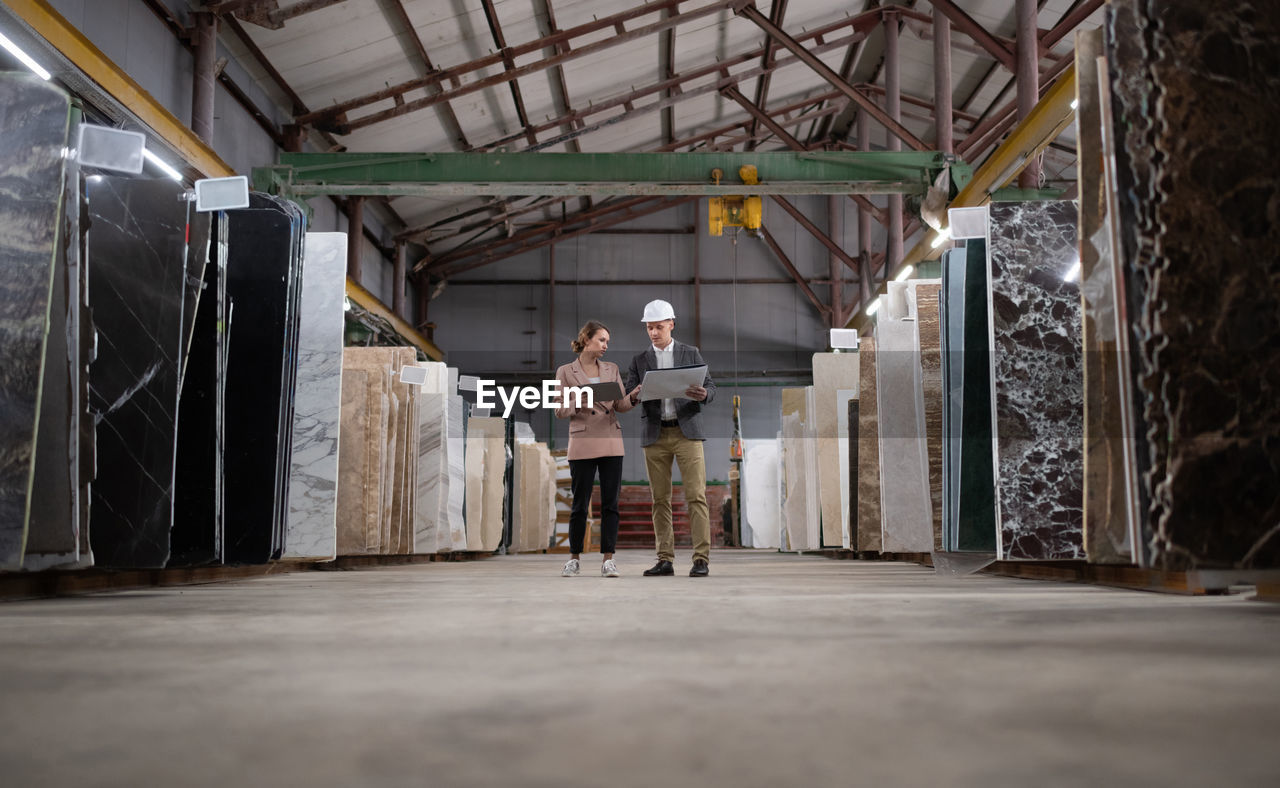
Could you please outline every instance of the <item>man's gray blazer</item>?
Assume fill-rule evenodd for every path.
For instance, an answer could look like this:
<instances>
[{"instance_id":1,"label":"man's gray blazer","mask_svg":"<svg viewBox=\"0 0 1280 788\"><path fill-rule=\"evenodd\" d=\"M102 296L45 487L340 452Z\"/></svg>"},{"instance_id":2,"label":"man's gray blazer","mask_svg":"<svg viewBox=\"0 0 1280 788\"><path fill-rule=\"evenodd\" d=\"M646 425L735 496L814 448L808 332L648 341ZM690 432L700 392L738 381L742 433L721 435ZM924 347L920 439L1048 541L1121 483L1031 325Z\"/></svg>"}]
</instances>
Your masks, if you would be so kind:
<instances>
[{"instance_id":1,"label":"man's gray blazer","mask_svg":"<svg viewBox=\"0 0 1280 788\"><path fill-rule=\"evenodd\" d=\"M702 441L706 439L701 414L703 405L710 404L717 390L708 370L703 386L707 391L707 398L702 402L681 398L675 399L678 423L684 436L689 439ZM642 401L642 446L649 446L658 440L661 427L661 400ZM626 390L629 391L642 382L646 371L658 368L654 351L651 345L646 351L633 357L626 378ZM697 347L673 340L674 344L673 362L675 366L701 365L705 363Z\"/></svg>"}]
</instances>

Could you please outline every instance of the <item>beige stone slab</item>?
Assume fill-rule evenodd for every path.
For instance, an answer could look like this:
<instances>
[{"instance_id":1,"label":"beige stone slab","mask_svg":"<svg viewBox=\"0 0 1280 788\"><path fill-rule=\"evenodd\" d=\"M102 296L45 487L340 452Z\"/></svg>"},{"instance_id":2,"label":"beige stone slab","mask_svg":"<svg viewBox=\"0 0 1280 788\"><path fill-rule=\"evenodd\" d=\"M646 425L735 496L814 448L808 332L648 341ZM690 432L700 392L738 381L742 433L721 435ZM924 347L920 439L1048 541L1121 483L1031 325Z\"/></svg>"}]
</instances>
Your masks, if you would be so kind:
<instances>
[{"instance_id":1,"label":"beige stone slab","mask_svg":"<svg viewBox=\"0 0 1280 788\"><path fill-rule=\"evenodd\" d=\"M465 504L466 550L479 552L482 548L482 527L484 510L485 454L487 447L484 433L473 426L476 418L469 418L467 424L464 465L465 481Z\"/></svg>"},{"instance_id":2,"label":"beige stone slab","mask_svg":"<svg viewBox=\"0 0 1280 788\"><path fill-rule=\"evenodd\" d=\"M782 415L784 486L786 497L783 507L790 550L816 549L818 545L819 522L819 504L817 492L816 449L812 431L807 424L810 412L809 401L812 387L782 389Z\"/></svg>"},{"instance_id":3,"label":"beige stone slab","mask_svg":"<svg viewBox=\"0 0 1280 788\"><path fill-rule=\"evenodd\" d=\"M879 443L877 412L875 341L874 337L861 337L859 345L860 382L859 393L858 441L858 472L857 549L863 551L880 551L882 542L882 530L880 496Z\"/></svg>"},{"instance_id":4,"label":"beige stone slab","mask_svg":"<svg viewBox=\"0 0 1280 788\"><path fill-rule=\"evenodd\" d=\"M859 379L859 361L856 353L815 353L812 358L816 412L816 440L823 547L848 546L849 516L847 509L847 480L840 458L839 412L837 408L838 392L842 390L857 390Z\"/></svg>"},{"instance_id":5,"label":"beige stone slab","mask_svg":"<svg viewBox=\"0 0 1280 788\"><path fill-rule=\"evenodd\" d=\"M472 548L471 529L471 517L468 518L468 548L492 552L498 548L502 539L505 496L504 481L506 454L505 444L506 420L499 417L472 417L468 423L468 442L474 439L483 444L479 471L481 506L481 518L478 531L478 547ZM471 488L469 483L469 504Z\"/></svg>"},{"instance_id":6,"label":"beige stone slab","mask_svg":"<svg viewBox=\"0 0 1280 788\"><path fill-rule=\"evenodd\" d=\"M932 505L934 551L942 551L942 471L944 446L942 425L943 397L939 298L942 285L921 283L916 288L917 320L922 375L921 380L925 418L930 499Z\"/></svg>"},{"instance_id":7,"label":"beige stone slab","mask_svg":"<svg viewBox=\"0 0 1280 788\"><path fill-rule=\"evenodd\" d=\"M382 453L378 480L381 496L380 540L381 552L385 554L392 554L396 552L396 542L395 513L393 509L395 502L395 474L397 470L397 453L400 449L399 422L397 415L400 404L399 398L394 391L389 391L387 395L388 408L384 416L384 426L386 437L386 451Z\"/></svg>"},{"instance_id":8,"label":"beige stone slab","mask_svg":"<svg viewBox=\"0 0 1280 788\"><path fill-rule=\"evenodd\" d=\"M363 370L345 370L342 378L337 501L337 550L339 555L360 554L366 552L365 485L365 463L367 448L366 432L368 428L368 373Z\"/></svg>"}]
</instances>

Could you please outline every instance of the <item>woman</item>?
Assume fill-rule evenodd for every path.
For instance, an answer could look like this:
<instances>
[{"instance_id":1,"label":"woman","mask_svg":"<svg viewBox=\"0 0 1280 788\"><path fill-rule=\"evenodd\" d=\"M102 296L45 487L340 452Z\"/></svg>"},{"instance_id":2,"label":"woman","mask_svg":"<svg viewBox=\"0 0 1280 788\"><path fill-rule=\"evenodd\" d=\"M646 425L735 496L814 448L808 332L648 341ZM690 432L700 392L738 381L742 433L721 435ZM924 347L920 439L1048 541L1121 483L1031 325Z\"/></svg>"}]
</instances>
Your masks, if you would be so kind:
<instances>
[{"instance_id":1,"label":"woman","mask_svg":"<svg viewBox=\"0 0 1280 788\"><path fill-rule=\"evenodd\" d=\"M601 529L602 577L618 577L618 571L613 558L619 524L618 503L623 462L623 445L620 426L615 414L627 411L634 407L628 394L616 400L594 402L593 407L568 407L569 399L556 412L557 418L570 418L568 453L572 481L573 501L570 523L571 558L564 565L561 576L570 577L580 574L580 554L583 546L594 481L598 471L600 482L602 518ZM558 368L556 377L562 389L594 383L617 381L621 391L621 378L617 364L601 360L608 347L610 336L607 327L597 321L591 320L583 325L571 346L577 357L575 361Z\"/></svg>"}]
</instances>

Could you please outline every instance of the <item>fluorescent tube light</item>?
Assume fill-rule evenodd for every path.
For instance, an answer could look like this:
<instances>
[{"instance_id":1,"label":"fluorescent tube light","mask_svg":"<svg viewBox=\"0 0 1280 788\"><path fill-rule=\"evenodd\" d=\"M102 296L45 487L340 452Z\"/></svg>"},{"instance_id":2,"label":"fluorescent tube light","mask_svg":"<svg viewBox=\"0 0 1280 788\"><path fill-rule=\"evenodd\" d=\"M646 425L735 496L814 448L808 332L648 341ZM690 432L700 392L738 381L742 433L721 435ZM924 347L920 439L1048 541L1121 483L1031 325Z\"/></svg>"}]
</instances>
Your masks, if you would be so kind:
<instances>
[{"instance_id":1,"label":"fluorescent tube light","mask_svg":"<svg viewBox=\"0 0 1280 788\"><path fill-rule=\"evenodd\" d=\"M910 277L914 270L914 265L907 265L894 279L894 281L902 282Z\"/></svg>"},{"instance_id":2,"label":"fluorescent tube light","mask_svg":"<svg viewBox=\"0 0 1280 788\"><path fill-rule=\"evenodd\" d=\"M947 227L938 232L937 236L931 243L932 248L938 248L949 240L951 236L951 231L949 227Z\"/></svg>"},{"instance_id":3,"label":"fluorescent tube light","mask_svg":"<svg viewBox=\"0 0 1280 788\"><path fill-rule=\"evenodd\" d=\"M175 180L180 181L184 178L180 172L162 160L148 149L144 149L144 154L145 158L157 167L166 175Z\"/></svg>"},{"instance_id":4,"label":"fluorescent tube light","mask_svg":"<svg viewBox=\"0 0 1280 788\"><path fill-rule=\"evenodd\" d=\"M873 315L877 310L879 306L879 299L877 298L871 302L865 310L865 314L869 317Z\"/></svg>"},{"instance_id":5,"label":"fluorescent tube light","mask_svg":"<svg viewBox=\"0 0 1280 788\"><path fill-rule=\"evenodd\" d=\"M46 81L51 79L51 73L42 67L7 37L0 33L0 45L37 75Z\"/></svg>"}]
</instances>

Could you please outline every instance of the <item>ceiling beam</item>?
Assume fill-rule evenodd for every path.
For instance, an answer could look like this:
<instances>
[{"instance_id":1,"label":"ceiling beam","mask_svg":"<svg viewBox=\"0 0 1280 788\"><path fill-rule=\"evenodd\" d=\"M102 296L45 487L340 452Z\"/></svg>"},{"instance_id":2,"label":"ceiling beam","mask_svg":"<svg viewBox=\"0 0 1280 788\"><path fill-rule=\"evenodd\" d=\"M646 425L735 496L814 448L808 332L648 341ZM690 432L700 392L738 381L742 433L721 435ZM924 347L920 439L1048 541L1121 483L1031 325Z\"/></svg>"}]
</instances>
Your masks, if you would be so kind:
<instances>
[{"instance_id":1,"label":"ceiling beam","mask_svg":"<svg viewBox=\"0 0 1280 788\"><path fill-rule=\"evenodd\" d=\"M496 11L492 0L481 0L485 16L494 42L498 47L501 55L504 72L508 73L515 70L514 59L506 43ZM520 126L523 130L530 144L536 143L536 136L532 133L522 94L517 79L513 78L507 82L510 90Z\"/></svg>"},{"instance_id":2,"label":"ceiling beam","mask_svg":"<svg viewBox=\"0 0 1280 788\"><path fill-rule=\"evenodd\" d=\"M659 45L660 79L664 81L670 81L676 77L675 62L675 28L670 28L663 32ZM662 109L661 128L662 137L665 144L671 144L675 139L675 127L674 104L669 104ZM674 95L672 87L668 87L663 94L665 98L669 99ZM670 17L671 11L667 9L664 13L664 18Z\"/></svg>"},{"instance_id":3,"label":"ceiling beam","mask_svg":"<svg viewBox=\"0 0 1280 788\"><path fill-rule=\"evenodd\" d=\"M573 111L571 98L568 89L563 66L559 64L552 69L553 78L560 91L560 110L563 115L571 115ZM547 19L549 34L555 34L560 32L556 20L552 0L543 0L543 8ZM553 44L552 48L553 54L562 54L568 51L566 44L561 42ZM581 153L581 148L577 138L569 141L570 152ZM566 122L562 127L567 132L573 128L572 122Z\"/></svg>"},{"instance_id":4,"label":"ceiling beam","mask_svg":"<svg viewBox=\"0 0 1280 788\"><path fill-rule=\"evenodd\" d=\"M427 75L433 73L436 69L401 0L385 0L384 9L389 9L393 20L404 32L417 55L418 60ZM451 103L444 102L440 110L447 131L453 136L456 149L464 151L471 150L471 146L466 137L463 129ZM429 93L440 93L439 85L427 89Z\"/></svg>"},{"instance_id":5,"label":"ceiling beam","mask_svg":"<svg viewBox=\"0 0 1280 788\"><path fill-rule=\"evenodd\" d=\"M802 44L777 26L752 6L743 6L738 13L756 24L779 41L782 46L790 51L816 73L843 93L898 138L916 150L922 151L929 150L928 146L866 96L855 89Z\"/></svg>"},{"instance_id":6,"label":"ceiling beam","mask_svg":"<svg viewBox=\"0 0 1280 788\"><path fill-rule=\"evenodd\" d=\"M670 17L632 30L626 30L623 23L632 19L678 5L679 0L662 0L614 15L512 47L499 54L492 54L420 79L410 80L369 94L344 101L323 110L298 118L297 122L332 126L342 134L413 112L524 76L542 71L564 62L581 57L743 4L749 0L713 0L706 5L689 11L672 13ZM616 34L525 65L505 70L501 73L463 83L461 78L490 67L503 64L506 60L541 50L602 29L615 29ZM439 94L410 101L351 120L340 119L352 110L400 96L410 91L447 81L453 86Z\"/></svg>"},{"instance_id":7,"label":"ceiling beam","mask_svg":"<svg viewBox=\"0 0 1280 788\"><path fill-rule=\"evenodd\" d=\"M540 228L537 232L549 236L543 239L523 244L513 249L477 259L471 259L450 265L439 272L438 276L447 277L481 267L517 254L533 250L574 238L578 236L664 210L698 199L697 197L678 197L674 198L642 198L637 202L650 204L629 206L624 210L618 210L618 206L611 206L612 212L606 217L594 220L584 226L565 230L563 225L544 229Z\"/></svg>"},{"instance_id":8,"label":"ceiling beam","mask_svg":"<svg viewBox=\"0 0 1280 788\"><path fill-rule=\"evenodd\" d=\"M761 63L764 73L757 78L756 94L753 105L762 109L767 106L767 100L775 58L776 45L771 36L766 32L765 51ZM776 26L781 27L787 6L787 0L774 0L771 6L770 19ZM755 149L755 137L758 132L758 127L761 120L754 117L749 130L751 138L744 148L749 151Z\"/></svg>"},{"instance_id":9,"label":"ceiling beam","mask_svg":"<svg viewBox=\"0 0 1280 788\"><path fill-rule=\"evenodd\" d=\"M832 311L830 307L823 303L783 251L767 228L762 224L760 229L762 238L778 260L816 310L821 318L825 319Z\"/></svg>"},{"instance_id":10,"label":"ceiling beam","mask_svg":"<svg viewBox=\"0 0 1280 788\"><path fill-rule=\"evenodd\" d=\"M970 37L1002 65L1012 73L1016 70L1014 53L1002 42L990 33L951 0L928 0L938 13L942 13L951 21L955 28Z\"/></svg>"},{"instance_id":11,"label":"ceiling beam","mask_svg":"<svg viewBox=\"0 0 1280 788\"><path fill-rule=\"evenodd\" d=\"M631 92L593 103L587 109L579 109L573 117L581 120L622 107L623 112L614 114L589 126L582 126L570 134L543 141L530 150L543 149L577 136L581 136L691 98L717 92L728 86L734 86L763 73L759 66L737 73L729 73L730 68L756 59L764 50L760 49L725 59L681 74L671 80L659 82ZM811 31L801 36L801 40L821 40L830 33L851 26L855 32L841 38L815 46L812 51L819 54L846 46L865 37L879 19L878 11L868 19L851 18ZM643 97L662 93L669 89L675 94L668 98L661 98L639 107L633 102ZM684 88L685 84L704 79L719 74L718 81L710 81L696 88ZM537 132L562 124L564 118L558 118L534 127ZM797 62L798 57L777 60L774 71ZM491 143L489 148L513 142L513 138L508 137Z\"/></svg>"},{"instance_id":12,"label":"ceiling beam","mask_svg":"<svg viewBox=\"0 0 1280 788\"><path fill-rule=\"evenodd\" d=\"M783 197L779 195L772 195L774 202L784 209L791 217L856 274L860 275L859 263L848 255L843 249L824 233L796 207Z\"/></svg>"}]
</instances>

